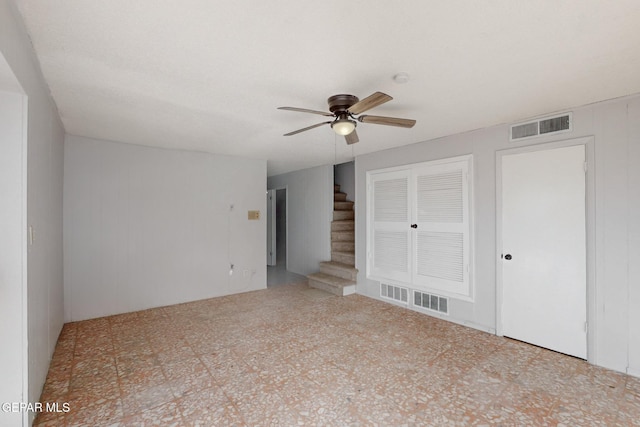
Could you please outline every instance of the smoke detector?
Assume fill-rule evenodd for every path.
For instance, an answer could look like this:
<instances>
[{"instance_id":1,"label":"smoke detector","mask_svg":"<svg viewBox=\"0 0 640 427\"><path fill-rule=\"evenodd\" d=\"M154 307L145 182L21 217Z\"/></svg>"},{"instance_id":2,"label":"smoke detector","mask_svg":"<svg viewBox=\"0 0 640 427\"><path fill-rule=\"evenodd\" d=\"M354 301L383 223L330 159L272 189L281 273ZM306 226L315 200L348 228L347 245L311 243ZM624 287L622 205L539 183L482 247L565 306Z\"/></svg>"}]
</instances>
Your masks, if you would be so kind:
<instances>
[{"instance_id":1,"label":"smoke detector","mask_svg":"<svg viewBox=\"0 0 640 427\"><path fill-rule=\"evenodd\" d=\"M402 84L407 83L409 80L409 76L408 74L404 72L401 72L393 76L393 79L395 83Z\"/></svg>"}]
</instances>

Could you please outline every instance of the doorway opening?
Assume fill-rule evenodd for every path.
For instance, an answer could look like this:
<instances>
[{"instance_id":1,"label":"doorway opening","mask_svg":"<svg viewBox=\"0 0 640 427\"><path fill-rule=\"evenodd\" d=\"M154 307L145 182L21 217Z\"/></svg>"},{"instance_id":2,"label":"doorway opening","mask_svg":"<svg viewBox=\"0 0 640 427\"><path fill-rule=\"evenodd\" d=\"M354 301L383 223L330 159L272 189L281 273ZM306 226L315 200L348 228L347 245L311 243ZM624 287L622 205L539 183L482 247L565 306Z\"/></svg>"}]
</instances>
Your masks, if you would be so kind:
<instances>
[{"instance_id":1,"label":"doorway opening","mask_svg":"<svg viewBox=\"0 0 640 427\"><path fill-rule=\"evenodd\" d=\"M287 189L285 188L267 190L267 217L268 237L267 248L268 254L267 277L267 287L272 287L294 283L299 283L306 280L305 276L294 273L287 270L287 244L288 240L287 229Z\"/></svg>"}]
</instances>

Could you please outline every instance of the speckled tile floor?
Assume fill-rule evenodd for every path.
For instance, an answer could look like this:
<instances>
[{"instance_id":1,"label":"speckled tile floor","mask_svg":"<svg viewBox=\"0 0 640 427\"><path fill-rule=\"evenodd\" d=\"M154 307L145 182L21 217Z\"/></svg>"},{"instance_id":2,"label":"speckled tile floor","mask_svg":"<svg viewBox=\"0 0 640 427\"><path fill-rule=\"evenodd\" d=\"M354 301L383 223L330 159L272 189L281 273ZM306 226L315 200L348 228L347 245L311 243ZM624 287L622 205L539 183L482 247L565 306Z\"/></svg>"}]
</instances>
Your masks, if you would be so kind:
<instances>
[{"instance_id":1,"label":"speckled tile floor","mask_svg":"<svg viewBox=\"0 0 640 427\"><path fill-rule=\"evenodd\" d=\"M287 426L306 425L359 426L369 425L410 426L487 425L520 426L549 425L582 426L640 425L640 379L599 368L582 361L532 346L471 329L360 296L336 297L299 284L64 325L41 398L42 402L69 402L69 413L44 413L35 421L38 426Z\"/></svg>"}]
</instances>

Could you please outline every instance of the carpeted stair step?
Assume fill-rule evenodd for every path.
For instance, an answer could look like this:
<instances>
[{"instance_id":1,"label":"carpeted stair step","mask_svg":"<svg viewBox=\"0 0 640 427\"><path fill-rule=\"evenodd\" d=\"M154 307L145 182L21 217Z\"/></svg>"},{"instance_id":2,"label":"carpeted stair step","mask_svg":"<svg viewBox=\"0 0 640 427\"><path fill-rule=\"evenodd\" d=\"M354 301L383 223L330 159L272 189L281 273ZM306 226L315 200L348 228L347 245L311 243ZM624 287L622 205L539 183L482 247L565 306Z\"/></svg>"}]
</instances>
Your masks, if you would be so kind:
<instances>
[{"instance_id":1,"label":"carpeted stair step","mask_svg":"<svg viewBox=\"0 0 640 427\"><path fill-rule=\"evenodd\" d=\"M345 220L353 220L354 218L354 211L352 210L334 210L333 213L333 219L334 221Z\"/></svg>"},{"instance_id":2,"label":"carpeted stair step","mask_svg":"<svg viewBox=\"0 0 640 427\"><path fill-rule=\"evenodd\" d=\"M353 220L341 220L337 221L333 221L331 224L331 230L332 232L339 231L353 231L355 227L355 224Z\"/></svg>"},{"instance_id":3,"label":"carpeted stair step","mask_svg":"<svg viewBox=\"0 0 640 427\"><path fill-rule=\"evenodd\" d=\"M352 242L355 240L354 231L352 230L344 230L340 231L332 231L331 234L331 241L334 242L343 241Z\"/></svg>"},{"instance_id":4,"label":"carpeted stair step","mask_svg":"<svg viewBox=\"0 0 640 427\"><path fill-rule=\"evenodd\" d=\"M320 273L326 274L339 277L345 279L355 281L357 280L357 276L358 270L351 265L345 264L338 262L332 261L327 262L320 262Z\"/></svg>"},{"instance_id":5,"label":"carpeted stair step","mask_svg":"<svg viewBox=\"0 0 640 427\"><path fill-rule=\"evenodd\" d=\"M333 251L346 252L351 252L355 251L355 244L352 240L351 242L345 241L332 241L331 244L331 250Z\"/></svg>"},{"instance_id":6,"label":"carpeted stair step","mask_svg":"<svg viewBox=\"0 0 640 427\"><path fill-rule=\"evenodd\" d=\"M355 266L355 252L351 251L352 252L332 251L331 254L331 261L333 261L352 266Z\"/></svg>"},{"instance_id":7,"label":"carpeted stair step","mask_svg":"<svg viewBox=\"0 0 640 427\"><path fill-rule=\"evenodd\" d=\"M342 201L346 201L347 195L346 193L340 192L335 192L334 195L334 201L338 202Z\"/></svg>"},{"instance_id":8,"label":"carpeted stair step","mask_svg":"<svg viewBox=\"0 0 640 427\"><path fill-rule=\"evenodd\" d=\"M309 286L314 288L323 290L339 296L344 296L354 294L356 290L356 282L351 280L322 273L316 273L307 275Z\"/></svg>"},{"instance_id":9,"label":"carpeted stair step","mask_svg":"<svg viewBox=\"0 0 640 427\"><path fill-rule=\"evenodd\" d=\"M354 202L350 201L334 201L334 210L340 211L344 211L353 210Z\"/></svg>"}]
</instances>

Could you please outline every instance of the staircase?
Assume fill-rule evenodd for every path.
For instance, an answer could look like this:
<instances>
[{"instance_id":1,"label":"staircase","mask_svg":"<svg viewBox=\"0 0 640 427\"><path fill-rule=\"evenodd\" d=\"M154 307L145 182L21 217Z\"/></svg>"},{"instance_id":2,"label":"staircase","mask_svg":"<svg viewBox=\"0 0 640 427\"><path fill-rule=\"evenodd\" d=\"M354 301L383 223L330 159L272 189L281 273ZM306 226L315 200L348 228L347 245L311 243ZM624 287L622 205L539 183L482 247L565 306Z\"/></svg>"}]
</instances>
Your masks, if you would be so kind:
<instances>
[{"instance_id":1,"label":"staircase","mask_svg":"<svg viewBox=\"0 0 640 427\"><path fill-rule=\"evenodd\" d=\"M356 285L356 279L358 271L355 267L355 246L354 223L354 212L353 208L354 202L346 200L347 194L340 192L340 185L334 185L334 203L333 220L331 226L331 261L320 262L320 272L309 275L308 280L309 286L341 296L349 295L355 293Z\"/></svg>"}]
</instances>

